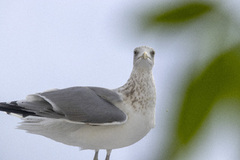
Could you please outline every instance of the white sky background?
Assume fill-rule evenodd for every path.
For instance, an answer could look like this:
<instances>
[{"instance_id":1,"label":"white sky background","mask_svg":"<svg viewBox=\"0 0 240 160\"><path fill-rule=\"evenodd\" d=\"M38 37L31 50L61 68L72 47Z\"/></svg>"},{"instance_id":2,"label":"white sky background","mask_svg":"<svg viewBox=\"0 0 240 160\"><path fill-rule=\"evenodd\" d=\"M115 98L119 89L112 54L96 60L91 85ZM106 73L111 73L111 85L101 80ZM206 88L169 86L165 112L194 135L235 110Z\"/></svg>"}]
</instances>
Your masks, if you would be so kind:
<instances>
[{"instance_id":1,"label":"white sky background","mask_svg":"<svg viewBox=\"0 0 240 160\"><path fill-rule=\"evenodd\" d=\"M144 12L159 1L119 0L110 1L108 0L97 1L81 0L82 1L70 0L50 0L32 1L28 0L22 1L12 0L14 1L0 0L0 76L0 101L9 101L22 99L29 94L43 91L54 88L64 88L74 86L98 86L108 88L116 88L124 84L127 80L131 72L132 66L133 49L138 46L147 45L154 48L156 52L154 72L157 90L157 121L156 128L151 131L146 137L134 145L120 149L113 150L111 157L113 160L134 159L144 160L149 159L153 159L153 155L159 153L159 148L156 147L157 141L161 144L162 138L168 134L168 118L174 110L171 99L176 94L174 89L189 63L191 56L185 54L190 41L177 40L170 38L161 39L160 37L154 38L150 35L142 34L136 31L139 27L133 24L139 20L132 13ZM75 160L92 160L94 151L81 151L76 147L67 146L38 135L32 135L20 130L15 129L16 125L21 121L17 118L0 112L0 160L14 160L18 159L31 160L54 160L52 159L64 160L68 159ZM222 153L222 148L219 149L215 139L216 146L214 151L205 156L208 158L216 158L217 154L212 153ZM99 159L105 159L105 152L101 151ZM228 156L221 155L221 160L228 159ZM203 148L199 153L205 153ZM226 143L229 147L233 144ZM229 151L229 155L233 154ZM165 147L161 146L160 149Z\"/></svg>"}]
</instances>

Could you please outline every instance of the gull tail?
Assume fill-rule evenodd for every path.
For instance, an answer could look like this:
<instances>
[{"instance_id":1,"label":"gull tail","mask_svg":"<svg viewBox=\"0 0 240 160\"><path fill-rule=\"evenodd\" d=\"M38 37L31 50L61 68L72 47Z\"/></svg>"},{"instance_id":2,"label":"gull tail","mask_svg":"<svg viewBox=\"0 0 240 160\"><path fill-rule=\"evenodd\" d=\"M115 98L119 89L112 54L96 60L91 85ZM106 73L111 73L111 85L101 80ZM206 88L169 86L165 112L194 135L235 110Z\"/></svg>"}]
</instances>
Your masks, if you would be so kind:
<instances>
[{"instance_id":1,"label":"gull tail","mask_svg":"<svg viewBox=\"0 0 240 160\"><path fill-rule=\"evenodd\" d=\"M10 103L2 102L0 104L0 111L6 112L7 114L14 115L18 117L34 116L36 116L36 114L34 112L26 111L25 108L22 107L17 105L16 101L14 101Z\"/></svg>"}]
</instances>

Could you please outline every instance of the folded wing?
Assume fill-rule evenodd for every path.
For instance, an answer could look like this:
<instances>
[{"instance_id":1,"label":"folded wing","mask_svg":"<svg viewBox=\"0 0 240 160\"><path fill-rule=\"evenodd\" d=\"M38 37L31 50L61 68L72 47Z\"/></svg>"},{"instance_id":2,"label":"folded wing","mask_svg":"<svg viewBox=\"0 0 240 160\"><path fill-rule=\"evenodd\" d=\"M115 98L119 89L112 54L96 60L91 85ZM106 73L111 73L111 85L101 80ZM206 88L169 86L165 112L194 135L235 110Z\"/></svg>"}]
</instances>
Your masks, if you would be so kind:
<instances>
[{"instance_id":1,"label":"folded wing","mask_svg":"<svg viewBox=\"0 0 240 160\"><path fill-rule=\"evenodd\" d=\"M26 100L22 101L16 101L9 103L0 103L0 110L4 111L8 113L13 113L21 115L24 117L31 116L35 116L51 118L59 118L68 120L73 122L82 123L96 124L97 125L110 124L115 122L119 123L123 123L127 118L126 114L119 109L115 104L122 103L122 99L118 94L111 90L95 87L74 87L35 94L28 96Z\"/></svg>"}]
</instances>

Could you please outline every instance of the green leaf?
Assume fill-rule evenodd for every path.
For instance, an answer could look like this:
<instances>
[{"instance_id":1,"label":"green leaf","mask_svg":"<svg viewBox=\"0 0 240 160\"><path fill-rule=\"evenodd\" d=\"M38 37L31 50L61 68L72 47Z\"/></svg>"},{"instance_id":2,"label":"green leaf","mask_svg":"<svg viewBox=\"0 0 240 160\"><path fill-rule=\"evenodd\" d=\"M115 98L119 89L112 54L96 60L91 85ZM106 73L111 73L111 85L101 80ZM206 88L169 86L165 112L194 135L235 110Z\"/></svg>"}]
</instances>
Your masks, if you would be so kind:
<instances>
[{"instance_id":1,"label":"green leaf","mask_svg":"<svg viewBox=\"0 0 240 160\"><path fill-rule=\"evenodd\" d=\"M213 8L213 5L208 4L210 3L200 2L187 2L189 3L185 3L178 5L175 7L151 16L150 19L150 23L153 24L176 24L190 21L191 20L196 19L205 14L210 12Z\"/></svg>"},{"instance_id":2,"label":"green leaf","mask_svg":"<svg viewBox=\"0 0 240 160\"><path fill-rule=\"evenodd\" d=\"M198 76L194 79L191 82L187 88L183 102L180 110L180 114L178 122L178 138L183 145L189 143L199 130L203 123L206 118L216 102L227 97L235 98L240 99L240 45L237 46L223 53L212 61L210 65Z\"/></svg>"}]
</instances>

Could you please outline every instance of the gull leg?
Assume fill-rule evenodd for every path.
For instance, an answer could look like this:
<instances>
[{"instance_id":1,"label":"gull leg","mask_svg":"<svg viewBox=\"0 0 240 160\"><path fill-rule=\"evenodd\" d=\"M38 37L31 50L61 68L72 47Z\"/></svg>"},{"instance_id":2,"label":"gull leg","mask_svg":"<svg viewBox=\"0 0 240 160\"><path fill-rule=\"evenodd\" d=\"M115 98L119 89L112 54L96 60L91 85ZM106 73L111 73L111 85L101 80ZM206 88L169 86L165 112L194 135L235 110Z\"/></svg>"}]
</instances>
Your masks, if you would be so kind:
<instances>
[{"instance_id":1,"label":"gull leg","mask_svg":"<svg viewBox=\"0 0 240 160\"><path fill-rule=\"evenodd\" d=\"M95 151L94 159L92 160L98 160L98 154L99 150L95 150Z\"/></svg>"},{"instance_id":2,"label":"gull leg","mask_svg":"<svg viewBox=\"0 0 240 160\"><path fill-rule=\"evenodd\" d=\"M104 160L110 160L110 155L112 150L107 150L107 151L106 159Z\"/></svg>"}]
</instances>

